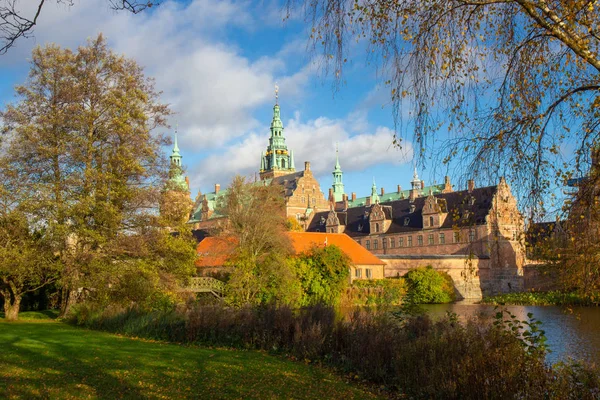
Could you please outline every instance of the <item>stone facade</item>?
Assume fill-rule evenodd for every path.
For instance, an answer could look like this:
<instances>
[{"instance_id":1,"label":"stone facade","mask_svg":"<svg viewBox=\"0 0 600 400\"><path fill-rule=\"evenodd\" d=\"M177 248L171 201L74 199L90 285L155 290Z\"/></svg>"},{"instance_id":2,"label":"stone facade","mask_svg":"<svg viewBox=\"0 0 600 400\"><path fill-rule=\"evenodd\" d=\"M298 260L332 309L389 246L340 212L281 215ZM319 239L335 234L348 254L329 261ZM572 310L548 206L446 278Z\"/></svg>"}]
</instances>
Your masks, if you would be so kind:
<instances>
[{"instance_id":1,"label":"stone facade","mask_svg":"<svg viewBox=\"0 0 600 400\"><path fill-rule=\"evenodd\" d=\"M523 219L517 208L517 202L504 178L496 186L476 188L471 180L467 190L455 192L445 189L434 195L432 189L427 196L422 191L423 183L414 178L408 198L383 202L376 198L374 203L338 210L332 204L328 212L315 213L308 230L340 233L344 232L386 262L385 277L394 277L402 275L412 268L429 265L449 273L453 279L458 292L463 298L477 298L484 294L495 294L523 289L523 267L525 260L523 237ZM445 185L450 185L447 178Z\"/></svg>"}]
</instances>

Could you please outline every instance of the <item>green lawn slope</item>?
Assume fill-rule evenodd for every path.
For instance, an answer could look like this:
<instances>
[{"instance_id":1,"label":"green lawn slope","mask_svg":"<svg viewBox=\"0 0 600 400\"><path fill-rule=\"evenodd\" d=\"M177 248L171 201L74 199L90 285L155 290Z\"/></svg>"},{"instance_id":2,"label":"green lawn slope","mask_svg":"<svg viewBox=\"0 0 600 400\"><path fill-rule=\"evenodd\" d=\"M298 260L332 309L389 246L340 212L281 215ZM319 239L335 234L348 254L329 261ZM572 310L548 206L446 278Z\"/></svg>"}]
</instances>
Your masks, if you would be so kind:
<instances>
[{"instance_id":1,"label":"green lawn slope","mask_svg":"<svg viewBox=\"0 0 600 400\"><path fill-rule=\"evenodd\" d=\"M135 399L146 398L167 399L190 398L223 399L313 399L369 399L377 397L359 387L346 383L339 377L321 368L290 361L261 352L197 348L125 338L106 333L86 330L53 321L33 320L10 323L0 320L0 398L97 398L106 399L129 398Z\"/></svg>"}]
</instances>

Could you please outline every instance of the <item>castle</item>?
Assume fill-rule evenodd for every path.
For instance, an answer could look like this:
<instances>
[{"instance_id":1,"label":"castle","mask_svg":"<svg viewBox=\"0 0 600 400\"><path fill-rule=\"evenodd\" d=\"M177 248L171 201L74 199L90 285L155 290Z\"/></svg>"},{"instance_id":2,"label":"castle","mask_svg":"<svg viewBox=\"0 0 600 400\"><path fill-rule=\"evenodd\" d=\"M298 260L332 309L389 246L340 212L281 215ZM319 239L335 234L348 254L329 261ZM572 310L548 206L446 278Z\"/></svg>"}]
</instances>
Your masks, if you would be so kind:
<instances>
[{"instance_id":1,"label":"castle","mask_svg":"<svg viewBox=\"0 0 600 400\"><path fill-rule=\"evenodd\" d=\"M296 171L293 152L286 145L279 104L274 105L268 145L260 158L259 184L281 186L285 201L287 217L296 219L307 232L345 233L385 262L385 277L398 277L412 268L429 265L449 273L453 280L458 294L464 298L478 298L485 295L523 290L523 268L525 261L524 234L524 221L508 183L502 178L497 185L479 188L470 180L465 190L455 191L447 176L442 184L426 186L424 181L420 180L415 169L410 190L403 190L399 184L397 190L386 193L383 188L379 192L374 181L370 195L358 198L354 192L349 196L344 192L343 175L337 151L332 184L326 197L310 168L310 162L305 162L303 170ZM227 194L217 183L212 193L198 193L188 223L195 231L207 231L225 217L215 209L219 199ZM183 187L184 182L180 176L174 180ZM175 161L181 163L178 148Z\"/></svg>"}]
</instances>

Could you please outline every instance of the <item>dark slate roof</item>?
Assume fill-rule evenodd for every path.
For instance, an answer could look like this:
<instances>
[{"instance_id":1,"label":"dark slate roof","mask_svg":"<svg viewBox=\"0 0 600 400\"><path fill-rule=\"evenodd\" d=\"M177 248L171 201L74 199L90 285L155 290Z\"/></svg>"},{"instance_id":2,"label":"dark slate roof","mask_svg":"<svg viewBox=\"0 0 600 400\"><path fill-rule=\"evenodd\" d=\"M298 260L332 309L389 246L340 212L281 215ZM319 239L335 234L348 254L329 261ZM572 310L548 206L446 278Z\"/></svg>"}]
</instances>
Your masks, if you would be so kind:
<instances>
[{"instance_id":1,"label":"dark slate roof","mask_svg":"<svg viewBox=\"0 0 600 400\"><path fill-rule=\"evenodd\" d=\"M470 194L467 190L433 195L438 199L445 199L448 211L448 216L441 228L451 228L455 226L464 226L481 225L486 223L486 218L492 206L492 201L498 186L489 186L491 187L475 188ZM419 231L423 229L422 212L427 196L416 198L413 204L407 199L398 200L381 203L384 208L387 219L391 210L392 223L386 233L406 233ZM371 206L352 207L345 211L347 222L344 233L355 237L368 235L370 231L369 216ZM306 231L319 232L326 232L326 224L321 222L326 219L329 211L317 212ZM414 204L414 210L410 210Z\"/></svg>"}]
</instances>

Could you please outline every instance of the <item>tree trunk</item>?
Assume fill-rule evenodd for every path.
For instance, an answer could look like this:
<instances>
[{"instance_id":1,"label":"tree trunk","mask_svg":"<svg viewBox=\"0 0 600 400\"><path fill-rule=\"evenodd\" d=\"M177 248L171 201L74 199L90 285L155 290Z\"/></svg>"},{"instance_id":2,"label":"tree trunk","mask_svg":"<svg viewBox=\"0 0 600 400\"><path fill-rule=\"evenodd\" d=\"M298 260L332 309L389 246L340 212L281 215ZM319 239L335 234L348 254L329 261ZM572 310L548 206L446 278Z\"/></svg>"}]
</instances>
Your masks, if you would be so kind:
<instances>
[{"instance_id":1,"label":"tree trunk","mask_svg":"<svg viewBox=\"0 0 600 400\"><path fill-rule=\"evenodd\" d=\"M70 313L72 306L76 304L78 296L77 290L62 289L62 295L61 310L59 316L60 318L64 317Z\"/></svg>"},{"instance_id":2,"label":"tree trunk","mask_svg":"<svg viewBox=\"0 0 600 400\"><path fill-rule=\"evenodd\" d=\"M18 317L22 295L15 295L13 294L12 298L5 297L4 307L5 315L5 319L8 321L14 321L18 320Z\"/></svg>"}]
</instances>

